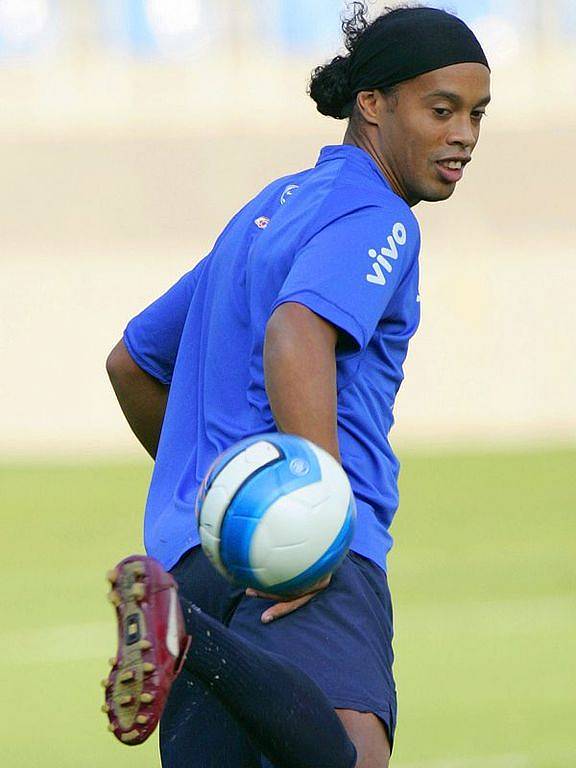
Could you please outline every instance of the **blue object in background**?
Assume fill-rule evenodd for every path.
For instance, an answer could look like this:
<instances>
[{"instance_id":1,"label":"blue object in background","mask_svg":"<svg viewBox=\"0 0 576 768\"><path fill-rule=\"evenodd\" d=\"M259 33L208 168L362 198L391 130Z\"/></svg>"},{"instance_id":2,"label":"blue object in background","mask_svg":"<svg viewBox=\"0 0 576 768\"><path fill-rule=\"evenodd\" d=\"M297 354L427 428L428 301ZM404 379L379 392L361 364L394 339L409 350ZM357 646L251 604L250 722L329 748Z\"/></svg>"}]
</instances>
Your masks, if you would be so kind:
<instances>
[{"instance_id":1,"label":"blue object in background","mask_svg":"<svg viewBox=\"0 0 576 768\"><path fill-rule=\"evenodd\" d=\"M479 18L487 15L492 12L492 4L491 0L447 0L443 3L442 0L429 0L426 5L445 10L456 15L467 23L470 24Z\"/></svg>"},{"instance_id":2,"label":"blue object in background","mask_svg":"<svg viewBox=\"0 0 576 768\"><path fill-rule=\"evenodd\" d=\"M44 52L55 39L56 29L57 7L54 0L1 0L0 5L0 58L29 58Z\"/></svg>"},{"instance_id":3,"label":"blue object in background","mask_svg":"<svg viewBox=\"0 0 576 768\"><path fill-rule=\"evenodd\" d=\"M562 29L565 37L572 39L576 39L576 4L567 0L565 0L562 17L563 24Z\"/></svg>"},{"instance_id":4,"label":"blue object in background","mask_svg":"<svg viewBox=\"0 0 576 768\"><path fill-rule=\"evenodd\" d=\"M208 0L100 0L106 41L114 46L132 54L146 56L153 55L168 56L193 54L199 52L211 37L213 24Z\"/></svg>"},{"instance_id":5,"label":"blue object in background","mask_svg":"<svg viewBox=\"0 0 576 768\"><path fill-rule=\"evenodd\" d=\"M285 50L299 52L322 50L329 51L341 42L341 34L340 17L345 8L343 0L283 0L252 0L256 15L257 29L263 33L270 43L281 46Z\"/></svg>"}]
</instances>

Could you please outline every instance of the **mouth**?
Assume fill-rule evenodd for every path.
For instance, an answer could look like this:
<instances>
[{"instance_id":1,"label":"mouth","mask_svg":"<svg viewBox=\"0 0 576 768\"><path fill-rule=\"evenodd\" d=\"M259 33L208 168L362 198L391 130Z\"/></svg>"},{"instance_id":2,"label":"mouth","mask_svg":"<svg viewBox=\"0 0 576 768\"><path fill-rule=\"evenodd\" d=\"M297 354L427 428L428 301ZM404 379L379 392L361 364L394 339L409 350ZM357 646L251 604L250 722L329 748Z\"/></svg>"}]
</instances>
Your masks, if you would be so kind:
<instances>
[{"instance_id":1,"label":"mouth","mask_svg":"<svg viewBox=\"0 0 576 768\"><path fill-rule=\"evenodd\" d=\"M466 157L467 158L448 158L441 160L435 162L440 176L446 183L454 184L461 180L463 176L465 166L470 162L470 158Z\"/></svg>"}]
</instances>

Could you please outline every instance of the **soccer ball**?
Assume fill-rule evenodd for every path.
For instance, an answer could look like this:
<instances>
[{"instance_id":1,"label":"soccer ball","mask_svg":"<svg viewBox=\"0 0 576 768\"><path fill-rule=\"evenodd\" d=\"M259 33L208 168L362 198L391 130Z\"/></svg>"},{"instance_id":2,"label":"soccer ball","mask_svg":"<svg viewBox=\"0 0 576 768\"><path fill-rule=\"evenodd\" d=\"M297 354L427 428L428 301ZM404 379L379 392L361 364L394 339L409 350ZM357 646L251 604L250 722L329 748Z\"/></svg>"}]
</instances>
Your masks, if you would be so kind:
<instances>
[{"instance_id":1,"label":"soccer ball","mask_svg":"<svg viewBox=\"0 0 576 768\"><path fill-rule=\"evenodd\" d=\"M297 436L273 433L254 436L240 442L220 455L209 470L198 493L196 511L202 548L216 569L235 584L278 595L288 595L302 591L333 571L345 557L353 535L356 515L355 504L347 474L332 456L311 442Z\"/></svg>"}]
</instances>

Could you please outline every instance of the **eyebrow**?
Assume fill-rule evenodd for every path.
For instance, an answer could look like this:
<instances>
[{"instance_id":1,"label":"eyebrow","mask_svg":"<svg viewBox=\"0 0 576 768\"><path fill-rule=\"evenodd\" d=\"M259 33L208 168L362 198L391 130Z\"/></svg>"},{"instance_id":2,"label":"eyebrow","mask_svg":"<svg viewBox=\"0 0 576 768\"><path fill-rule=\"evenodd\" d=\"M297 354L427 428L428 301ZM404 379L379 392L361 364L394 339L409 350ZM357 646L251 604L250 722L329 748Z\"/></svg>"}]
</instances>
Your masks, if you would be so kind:
<instances>
[{"instance_id":1,"label":"eyebrow","mask_svg":"<svg viewBox=\"0 0 576 768\"><path fill-rule=\"evenodd\" d=\"M443 98L451 102L456 105L461 105L463 101L461 96L453 92L442 90L437 90L428 94L423 98L427 100L433 98ZM476 107L485 106L491 102L491 96L487 96L475 105Z\"/></svg>"}]
</instances>

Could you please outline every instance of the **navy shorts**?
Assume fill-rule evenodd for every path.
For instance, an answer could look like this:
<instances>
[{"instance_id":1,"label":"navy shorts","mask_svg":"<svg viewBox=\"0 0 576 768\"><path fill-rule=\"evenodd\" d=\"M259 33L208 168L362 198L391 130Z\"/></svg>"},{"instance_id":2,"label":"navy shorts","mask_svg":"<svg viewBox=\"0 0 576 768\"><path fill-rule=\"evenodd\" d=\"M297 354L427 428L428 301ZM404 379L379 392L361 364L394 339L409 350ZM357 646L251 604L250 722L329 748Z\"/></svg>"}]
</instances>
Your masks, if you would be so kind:
<instances>
[{"instance_id":1,"label":"navy shorts","mask_svg":"<svg viewBox=\"0 0 576 768\"><path fill-rule=\"evenodd\" d=\"M355 553L349 553L328 587L300 609L268 625L260 623L260 615L272 601L244 597L243 590L232 587L210 564L198 546L185 554L172 571L183 596L257 646L285 657L302 670L321 688L335 708L374 713L383 721L392 744L396 722L396 695L392 669L393 660L392 641L393 628L391 600L385 572L372 562ZM256 750L246 735L208 689L184 669L173 686L161 724L160 741L163 768L258 768L269 765Z\"/></svg>"}]
</instances>

